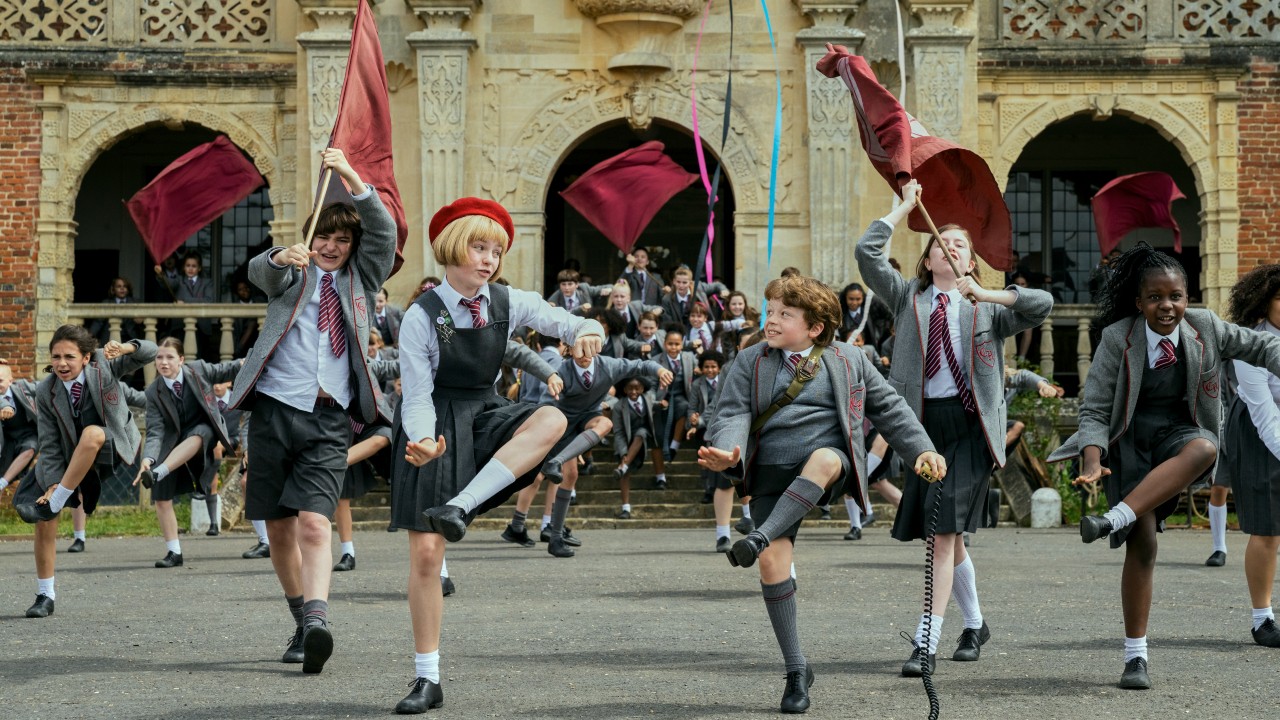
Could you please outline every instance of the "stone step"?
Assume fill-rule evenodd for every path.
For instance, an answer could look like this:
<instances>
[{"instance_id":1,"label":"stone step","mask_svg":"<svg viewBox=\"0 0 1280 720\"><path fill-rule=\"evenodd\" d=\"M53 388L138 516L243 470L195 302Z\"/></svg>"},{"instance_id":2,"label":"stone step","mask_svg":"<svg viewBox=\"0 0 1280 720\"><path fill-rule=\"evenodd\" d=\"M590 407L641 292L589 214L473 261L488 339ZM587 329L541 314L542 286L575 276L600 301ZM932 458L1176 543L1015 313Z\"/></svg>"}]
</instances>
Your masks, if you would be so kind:
<instances>
[{"instance_id":1,"label":"stone step","mask_svg":"<svg viewBox=\"0 0 1280 720\"><path fill-rule=\"evenodd\" d=\"M634 518L630 520L623 520L603 518L591 518L575 519L567 525L576 532L582 530L619 529L706 529L710 532L713 528L711 522L705 519L681 518ZM476 519L470 527L469 537L487 537L490 532L495 540L507 524L510 518L492 515ZM847 531L849 525L841 520L806 520L804 527L808 529L820 529L834 531ZM387 521L358 521L354 524L355 530L386 531ZM874 529L887 533L891 523L880 521L878 517ZM1016 527L1016 523L1001 521L998 527ZM529 525L531 537L536 532L538 521ZM739 537L735 531L734 538Z\"/></svg>"},{"instance_id":2,"label":"stone step","mask_svg":"<svg viewBox=\"0 0 1280 720\"><path fill-rule=\"evenodd\" d=\"M690 519L702 524L714 520L714 510L711 504L653 504L639 505L632 503L632 519L671 520ZM568 518L573 522L603 520L612 521L620 510L620 504L591 505L580 503L569 508ZM390 517L390 507L352 507L353 522L388 522ZM476 519L475 523L486 522L491 519L500 521L500 525L504 527L510 518L515 505L510 503L489 513L484 517ZM875 505L877 522L892 522L896 512L894 507L886 503ZM847 516L842 505L832 508L832 521L847 526ZM806 516L807 520L818 520L822 513L816 508ZM541 514L541 505L531 509L530 516L536 520ZM742 515L740 509L736 507L732 516L735 520Z\"/></svg>"}]
</instances>

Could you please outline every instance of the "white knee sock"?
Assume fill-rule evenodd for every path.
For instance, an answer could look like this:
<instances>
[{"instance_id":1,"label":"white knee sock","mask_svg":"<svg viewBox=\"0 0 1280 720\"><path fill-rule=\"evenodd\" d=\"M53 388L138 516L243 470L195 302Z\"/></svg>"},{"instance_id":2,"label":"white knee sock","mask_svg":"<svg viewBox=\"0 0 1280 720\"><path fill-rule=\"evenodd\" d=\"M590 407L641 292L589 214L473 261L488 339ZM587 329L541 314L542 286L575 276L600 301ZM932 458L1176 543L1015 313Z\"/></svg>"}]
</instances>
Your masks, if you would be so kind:
<instances>
[{"instance_id":1,"label":"white knee sock","mask_svg":"<svg viewBox=\"0 0 1280 720\"><path fill-rule=\"evenodd\" d=\"M964 616L964 628L969 629L980 629L983 623L983 618L976 589L976 572L970 556L966 556L965 560L954 567L954 573L952 589L952 595Z\"/></svg>"},{"instance_id":2,"label":"white knee sock","mask_svg":"<svg viewBox=\"0 0 1280 720\"><path fill-rule=\"evenodd\" d=\"M472 512L485 502L507 487L513 484L516 476L500 461L495 458L488 462L462 491L446 504L462 508L467 513Z\"/></svg>"},{"instance_id":3,"label":"white knee sock","mask_svg":"<svg viewBox=\"0 0 1280 720\"><path fill-rule=\"evenodd\" d=\"M251 523L256 533L257 533L259 542L265 544L269 545L269 541L267 533L266 524L265 520L252 520Z\"/></svg>"},{"instance_id":4,"label":"white knee sock","mask_svg":"<svg viewBox=\"0 0 1280 720\"><path fill-rule=\"evenodd\" d=\"M438 684L440 679L439 672L439 650L428 653L415 653L414 657L416 676L421 678L425 678L430 681Z\"/></svg>"},{"instance_id":5,"label":"white knee sock","mask_svg":"<svg viewBox=\"0 0 1280 720\"><path fill-rule=\"evenodd\" d=\"M1208 507L1208 513L1213 543L1213 548L1215 552L1227 552L1226 540L1227 524L1227 510L1226 505L1217 506L1210 504Z\"/></svg>"},{"instance_id":6,"label":"white knee sock","mask_svg":"<svg viewBox=\"0 0 1280 720\"><path fill-rule=\"evenodd\" d=\"M851 528L862 528L862 513L860 508L856 501L852 498L846 497L844 501Z\"/></svg>"},{"instance_id":7,"label":"white knee sock","mask_svg":"<svg viewBox=\"0 0 1280 720\"><path fill-rule=\"evenodd\" d=\"M1148 659L1147 646L1147 636L1137 638L1130 638L1126 637L1124 641L1124 662L1127 663L1136 658L1140 657L1144 659Z\"/></svg>"},{"instance_id":8,"label":"white knee sock","mask_svg":"<svg viewBox=\"0 0 1280 720\"><path fill-rule=\"evenodd\" d=\"M931 620L930 633L928 641L928 650L929 654L936 654L941 634L942 626L944 618L938 615L931 615ZM926 616L922 614L915 636L915 641L918 647L925 644L925 620Z\"/></svg>"},{"instance_id":9,"label":"white knee sock","mask_svg":"<svg viewBox=\"0 0 1280 720\"><path fill-rule=\"evenodd\" d=\"M56 600L55 585L55 578L52 576L48 578L37 578L37 594L46 596L52 600Z\"/></svg>"},{"instance_id":10,"label":"white knee sock","mask_svg":"<svg viewBox=\"0 0 1280 720\"><path fill-rule=\"evenodd\" d=\"M1122 501L1106 513L1103 517L1111 523L1113 533L1135 522L1137 518L1135 513L1127 504Z\"/></svg>"}]
</instances>

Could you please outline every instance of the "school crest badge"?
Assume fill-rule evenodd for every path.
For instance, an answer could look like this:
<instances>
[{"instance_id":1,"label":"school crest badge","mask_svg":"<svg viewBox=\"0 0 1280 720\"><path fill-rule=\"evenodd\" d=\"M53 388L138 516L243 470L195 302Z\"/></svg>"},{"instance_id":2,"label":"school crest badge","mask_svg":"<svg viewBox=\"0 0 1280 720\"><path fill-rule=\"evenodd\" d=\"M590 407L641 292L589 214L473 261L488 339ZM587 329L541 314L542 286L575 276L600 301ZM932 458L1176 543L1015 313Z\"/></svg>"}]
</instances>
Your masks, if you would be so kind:
<instances>
[{"instance_id":1,"label":"school crest badge","mask_svg":"<svg viewBox=\"0 0 1280 720\"><path fill-rule=\"evenodd\" d=\"M363 323L367 323L367 305L365 297L359 296L354 299L354 306L357 318L357 322Z\"/></svg>"},{"instance_id":2,"label":"school crest badge","mask_svg":"<svg viewBox=\"0 0 1280 720\"><path fill-rule=\"evenodd\" d=\"M1202 383L1202 389L1207 396L1211 398L1217 398L1219 395L1219 383L1216 378L1207 380Z\"/></svg>"},{"instance_id":3,"label":"school crest badge","mask_svg":"<svg viewBox=\"0 0 1280 720\"><path fill-rule=\"evenodd\" d=\"M117 391L112 390L105 393L104 399L106 403L113 406L118 405L119 401L119 396Z\"/></svg>"},{"instance_id":4,"label":"school crest badge","mask_svg":"<svg viewBox=\"0 0 1280 720\"><path fill-rule=\"evenodd\" d=\"M849 404L850 412L853 420L860 422L863 418L865 399L865 387L858 387L851 392Z\"/></svg>"},{"instance_id":5,"label":"school crest badge","mask_svg":"<svg viewBox=\"0 0 1280 720\"><path fill-rule=\"evenodd\" d=\"M975 352L980 361L989 367L994 367L995 361L995 355L991 340L980 344L976 347Z\"/></svg>"}]
</instances>

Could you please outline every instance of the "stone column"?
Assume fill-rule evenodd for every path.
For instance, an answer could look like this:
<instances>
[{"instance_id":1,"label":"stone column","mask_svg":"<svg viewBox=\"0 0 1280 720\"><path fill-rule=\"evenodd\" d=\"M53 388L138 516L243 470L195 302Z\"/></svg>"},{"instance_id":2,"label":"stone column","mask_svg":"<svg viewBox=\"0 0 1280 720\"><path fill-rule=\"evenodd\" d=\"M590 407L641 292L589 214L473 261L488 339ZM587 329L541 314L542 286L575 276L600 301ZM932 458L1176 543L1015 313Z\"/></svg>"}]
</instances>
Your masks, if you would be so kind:
<instances>
[{"instance_id":1,"label":"stone column","mask_svg":"<svg viewBox=\"0 0 1280 720\"><path fill-rule=\"evenodd\" d=\"M480 4L479 0L406 0L425 25L423 30L408 35L406 39L415 50L418 82L422 214L425 223L441 207L466 194L464 184L465 170L466 124L469 54L477 45L476 37L461 28ZM439 275L442 269L436 264L429 247L423 247L423 264L425 273Z\"/></svg>"},{"instance_id":2,"label":"stone column","mask_svg":"<svg viewBox=\"0 0 1280 720\"><path fill-rule=\"evenodd\" d=\"M847 25L863 1L833 2L826 0L793 0L797 7L814 25L797 32L797 42L804 51L809 180L809 220L811 271L815 277L838 287L845 283L855 269L849 237L852 226L855 170L862 155L848 90L841 80L828 78L815 71L816 62L826 53L826 42L845 46L857 53L865 34Z\"/></svg>"},{"instance_id":3,"label":"stone column","mask_svg":"<svg viewBox=\"0 0 1280 720\"><path fill-rule=\"evenodd\" d=\"M1216 183L1206 181L1201 195L1202 265L1201 285L1204 304L1221 314L1225 311L1230 291L1239 278L1238 235L1240 221L1238 180L1239 92L1237 85L1239 73L1223 69L1214 71L1216 90L1213 96L1214 111L1210 116L1216 141L1208 147L1217 173Z\"/></svg>"},{"instance_id":4,"label":"stone column","mask_svg":"<svg viewBox=\"0 0 1280 720\"><path fill-rule=\"evenodd\" d=\"M351 41L351 31L359 0L297 0L301 9L316 25L315 29L299 34L297 39L301 52L299 65L305 68L305 101L299 104L306 107L306 139L298 143L302 160L298 169L298 198L308 198L298 209L304 216L309 213L314 191L314 179L318 177L319 153L325 149L336 117Z\"/></svg>"},{"instance_id":5,"label":"stone column","mask_svg":"<svg viewBox=\"0 0 1280 720\"><path fill-rule=\"evenodd\" d=\"M973 116L977 106L969 107L976 81L976 65L966 50L976 35L963 24L957 22L971 6L973 0L908 0L910 11L920 18L922 25L907 32L906 43L912 54L914 97L913 113L933 135L953 140L967 147L973 147L977 138L973 122L966 120Z\"/></svg>"}]
</instances>

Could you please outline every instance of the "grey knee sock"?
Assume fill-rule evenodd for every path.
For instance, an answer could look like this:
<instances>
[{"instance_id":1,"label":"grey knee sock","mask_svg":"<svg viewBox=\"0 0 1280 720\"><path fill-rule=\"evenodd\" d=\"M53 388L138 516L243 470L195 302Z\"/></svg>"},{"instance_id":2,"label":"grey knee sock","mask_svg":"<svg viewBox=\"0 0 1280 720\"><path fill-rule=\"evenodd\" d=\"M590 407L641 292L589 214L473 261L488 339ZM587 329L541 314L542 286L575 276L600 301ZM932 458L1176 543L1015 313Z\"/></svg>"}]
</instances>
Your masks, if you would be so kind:
<instances>
[{"instance_id":1,"label":"grey knee sock","mask_svg":"<svg viewBox=\"0 0 1280 720\"><path fill-rule=\"evenodd\" d=\"M325 600L314 599L304 603L303 614L303 623L308 625L315 624L327 625L327 614L328 606Z\"/></svg>"},{"instance_id":2,"label":"grey knee sock","mask_svg":"<svg viewBox=\"0 0 1280 720\"><path fill-rule=\"evenodd\" d=\"M761 584L762 592L768 614L788 672L803 671L806 665L806 659L801 650L797 622L796 587L793 579L789 578L780 583L774 584Z\"/></svg>"},{"instance_id":3,"label":"grey knee sock","mask_svg":"<svg viewBox=\"0 0 1280 720\"><path fill-rule=\"evenodd\" d=\"M573 459L595 447L600 441L600 435L593 430L585 430L579 434L559 453L546 462L558 466Z\"/></svg>"},{"instance_id":4,"label":"grey knee sock","mask_svg":"<svg viewBox=\"0 0 1280 720\"><path fill-rule=\"evenodd\" d=\"M759 525L758 531L772 542L814 508L825 489L802 476L797 476L790 486L785 490L765 522Z\"/></svg>"},{"instance_id":5,"label":"grey knee sock","mask_svg":"<svg viewBox=\"0 0 1280 720\"><path fill-rule=\"evenodd\" d=\"M513 514L511 525L512 529L516 532L522 531L525 529L527 517L527 513L516 510Z\"/></svg>"},{"instance_id":6,"label":"grey knee sock","mask_svg":"<svg viewBox=\"0 0 1280 720\"><path fill-rule=\"evenodd\" d=\"M286 600L291 614L295 620L296 626L301 627L303 620L303 612L304 602L302 594L294 597L286 596Z\"/></svg>"},{"instance_id":7,"label":"grey knee sock","mask_svg":"<svg viewBox=\"0 0 1280 720\"><path fill-rule=\"evenodd\" d=\"M550 532L552 537L554 537L563 531L564 524L571 501L572 490L562 488L557 488L551 516Z\"/></svg>"},{"instance_id":8,"label":"grey knee sock","mask_svg":"<svg viewBox=\"0 0 1280 720\"><path fill-rule=\"evenodd\" d=\"M217 529L220 525L218 515L218 506L219 496L216 494L207 494L205 500L208 515L210 519L210 527Z\"/></svg>"}]
</instances>

